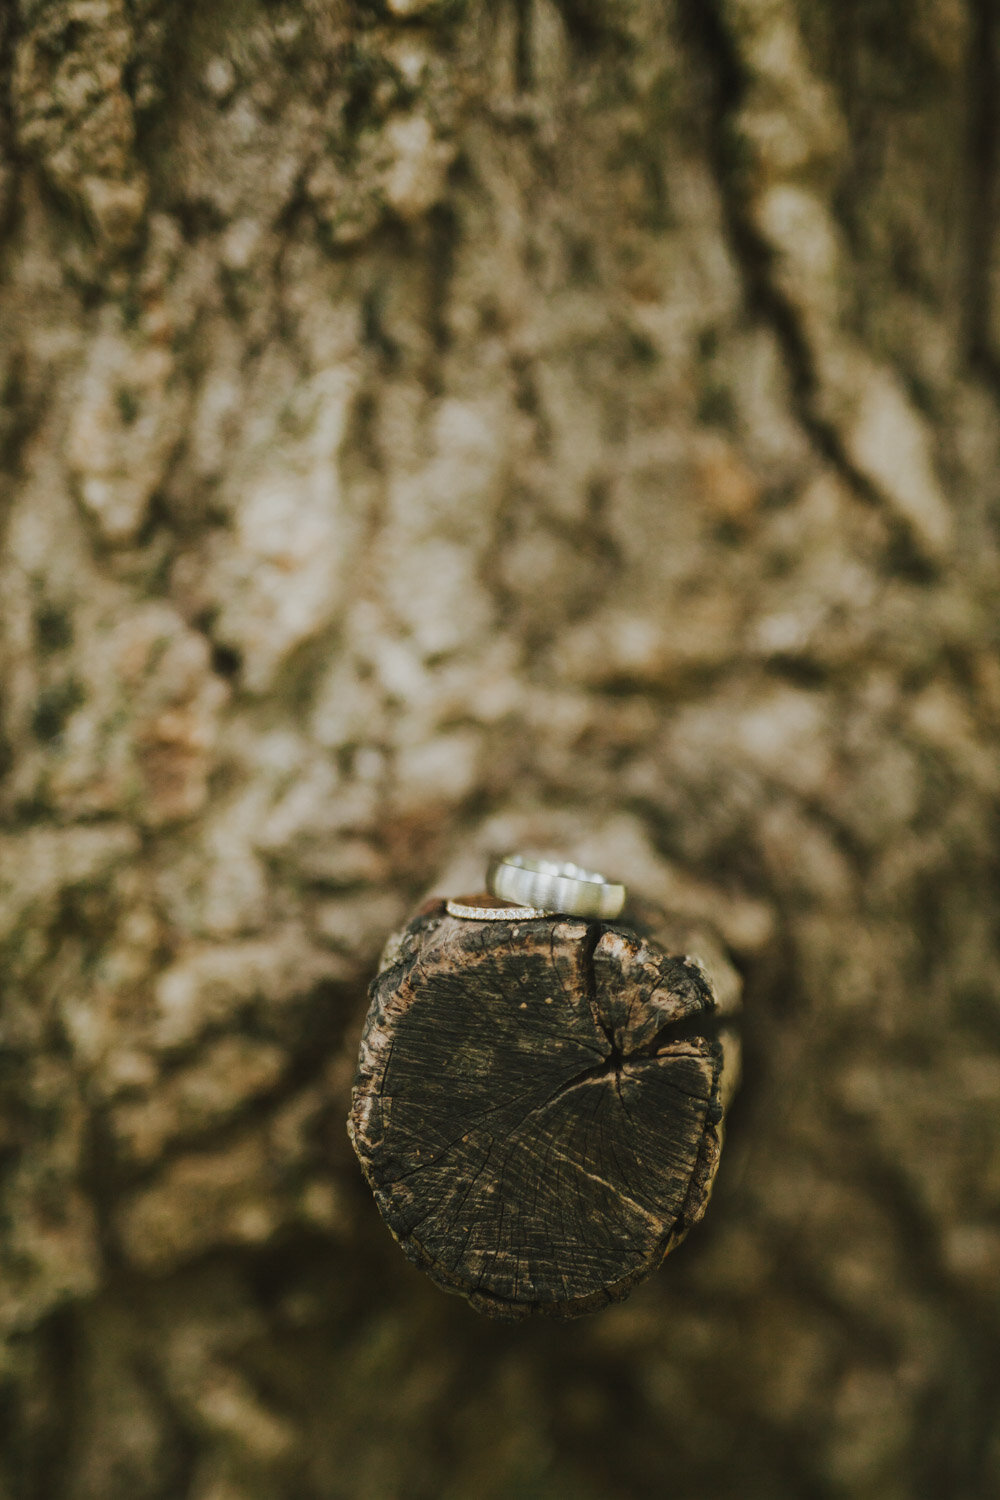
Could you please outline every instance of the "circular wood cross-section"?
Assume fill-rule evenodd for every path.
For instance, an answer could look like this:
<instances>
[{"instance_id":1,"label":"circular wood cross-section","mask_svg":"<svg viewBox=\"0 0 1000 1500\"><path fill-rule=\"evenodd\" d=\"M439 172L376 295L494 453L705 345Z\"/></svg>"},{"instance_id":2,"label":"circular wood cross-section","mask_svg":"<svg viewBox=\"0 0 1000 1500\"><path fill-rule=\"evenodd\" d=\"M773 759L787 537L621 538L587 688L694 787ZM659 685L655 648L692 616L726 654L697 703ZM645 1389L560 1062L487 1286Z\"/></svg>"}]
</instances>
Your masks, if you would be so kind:
<instances>
[{"instance_id":1,"label":"circular wood cross-section","mask_svg":"<svg viewBox=\"0 0 1000 1500\"><path fill-rule=\"evenodd\" d=\"M621 925L557 917L515 922L461 920L446 914L443 901L429 903L394 942L372 987L349 1123L353 1143L382 1214L408 1256L444 1288L462 1293L484 1313L507 1319L538 1312L569 1316L619 1298L658 1265L704 1211L719 1156L726 1049L715 1028L717 1004L703 968Z\"/></svg>"}]
</instances>

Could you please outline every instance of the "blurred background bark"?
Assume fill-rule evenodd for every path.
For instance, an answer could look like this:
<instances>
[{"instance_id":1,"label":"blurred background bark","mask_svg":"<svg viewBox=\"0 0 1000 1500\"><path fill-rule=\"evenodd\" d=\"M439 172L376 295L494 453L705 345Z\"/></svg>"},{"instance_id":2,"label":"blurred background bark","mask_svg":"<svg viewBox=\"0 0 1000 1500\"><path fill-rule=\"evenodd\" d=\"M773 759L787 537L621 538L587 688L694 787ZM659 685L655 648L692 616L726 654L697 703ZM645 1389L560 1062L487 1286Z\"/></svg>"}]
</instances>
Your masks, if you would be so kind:
<instances>
[{"instance_id":1,"label":"blurred background bark","mask_svg":"<svg viewBox=\"0 0 1000 1500\"><path fill-rule=\"evenodd\" d=\"M1000 932L998 926L1000 395L1000 16L992 0L18 0L0 12L2 271L0 462L0 1497L9 1500L621 1500L644 1496L981 1500L1000 1479L996 1384L1000 1266ZM659 1274L622 1306L569 1325L492 1326L409 1268L364 1191L343 1127L367 984L385 935L426 891L478 887L484 850L527 840L601 862L650 898L715 921L747 981L746 1076L709 1216Z\"/></svg>"}]
</instances>

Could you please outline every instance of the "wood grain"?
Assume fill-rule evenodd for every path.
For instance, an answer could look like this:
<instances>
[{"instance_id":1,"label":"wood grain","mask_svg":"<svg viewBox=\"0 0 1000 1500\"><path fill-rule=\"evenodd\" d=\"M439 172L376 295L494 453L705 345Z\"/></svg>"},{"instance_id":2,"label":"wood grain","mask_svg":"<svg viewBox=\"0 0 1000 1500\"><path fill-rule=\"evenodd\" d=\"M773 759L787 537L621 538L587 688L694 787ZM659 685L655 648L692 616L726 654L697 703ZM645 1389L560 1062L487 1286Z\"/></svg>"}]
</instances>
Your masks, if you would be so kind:
<instances>
[{"instance_id":1,"label":"wood grain","mask_svg":"<svg viewBox=\"0 0 1000 1500\"><path fill-rule=\"evenodd\" d=\"M720 1008L705 970L696 960L672 956L658 942L622 925L549 917L517 923L455 919L432 901L391 945L372 988L349 1124L350 1135L382 1214L407 1255L444 1288L462 1293L482 1312L507 1320L540 1312L570 1317L619 1299L654 1269L703 1214L719 1158L727 1052L718 1027Z\"/></svg>"}]
</instances>

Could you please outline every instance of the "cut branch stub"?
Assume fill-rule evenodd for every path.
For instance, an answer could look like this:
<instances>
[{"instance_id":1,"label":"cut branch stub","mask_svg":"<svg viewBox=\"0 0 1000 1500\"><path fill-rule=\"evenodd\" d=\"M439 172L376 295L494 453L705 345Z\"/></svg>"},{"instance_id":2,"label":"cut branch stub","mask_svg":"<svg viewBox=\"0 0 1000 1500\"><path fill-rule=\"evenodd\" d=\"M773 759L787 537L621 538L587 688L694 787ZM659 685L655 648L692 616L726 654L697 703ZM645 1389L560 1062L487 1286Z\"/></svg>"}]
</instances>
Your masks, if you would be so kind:
<instances>
[{"instance_id":1,"label":"cut branch stub","mask_svg":"<svg viewBox=\"0 0 1000 1500\"><path fill-rule=\"evenodd\" d=\"M457 920L435 900L391 943L371 992L349 1122L352 1141L382 1214L408 1256L444 1288L464 1294L482 1312L508 1320L534 1313L574 1316L620 1298L659 1264L704 1212L719 1157L723 1109L737 1064L734 1039L718 1023L735 1002L733 980L714 987L697 959L672 957L661 944L621 925L556 917L514 922Z\"/></svg>"}]
</instances>

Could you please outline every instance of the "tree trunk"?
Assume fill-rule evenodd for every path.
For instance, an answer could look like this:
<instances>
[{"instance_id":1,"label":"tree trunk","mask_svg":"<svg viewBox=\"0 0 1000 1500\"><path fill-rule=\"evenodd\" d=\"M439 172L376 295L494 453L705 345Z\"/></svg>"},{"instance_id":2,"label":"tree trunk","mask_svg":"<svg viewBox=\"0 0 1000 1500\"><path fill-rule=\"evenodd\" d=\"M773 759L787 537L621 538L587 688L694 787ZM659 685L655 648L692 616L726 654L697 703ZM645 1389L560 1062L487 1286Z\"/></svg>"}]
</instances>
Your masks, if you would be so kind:
<instances>
[{"instance_id":1,"label":"tree trunk","mask_svg":"<svg viewBox=\"0 0 1000 1500\"><path fill-rule=\"evenodd\" d=\"M1000 934L997 917L1000 294L1000 17L992 0L241 0L20 0L0 12L2 283L0 458L0 1498L7 1500L795 1500L982 1499L1000 1475L995 1383L1000 1265ZM572 1323L491 1324L412 1268L381 1224L344 1129L366 997L383 940L427 894L479 890L488 851L548 846L624 878L640 896L718 928L745 979L744 1080L707 1218L630 1301Z\"/></svg>"}]
</instances>

